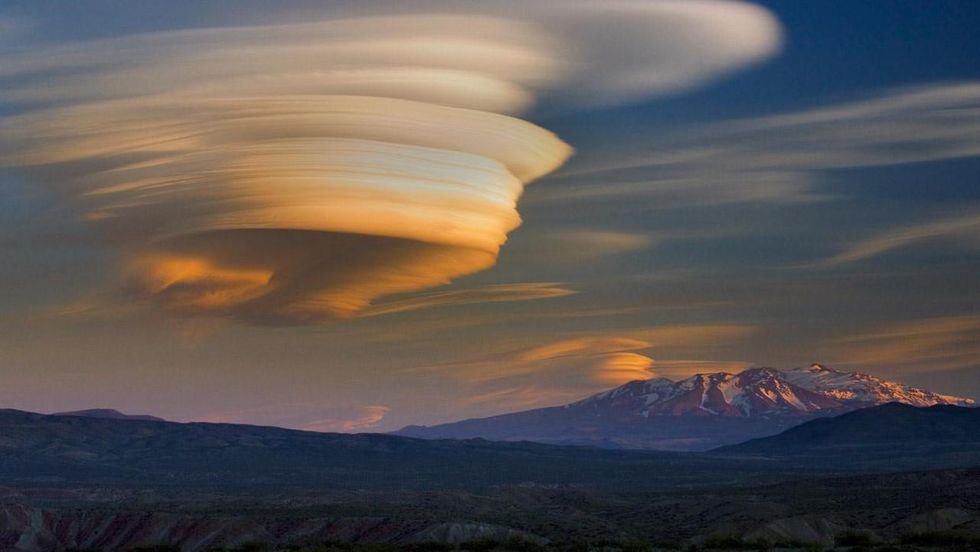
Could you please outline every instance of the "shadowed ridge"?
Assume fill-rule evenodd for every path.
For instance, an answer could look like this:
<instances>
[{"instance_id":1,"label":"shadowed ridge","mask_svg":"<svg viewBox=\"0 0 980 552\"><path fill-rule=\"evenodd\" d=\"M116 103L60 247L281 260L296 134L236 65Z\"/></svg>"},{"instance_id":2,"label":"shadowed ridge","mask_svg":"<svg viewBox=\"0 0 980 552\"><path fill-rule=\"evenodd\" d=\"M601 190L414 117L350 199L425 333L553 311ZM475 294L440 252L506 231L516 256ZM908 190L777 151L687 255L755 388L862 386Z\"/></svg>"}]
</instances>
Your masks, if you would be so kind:
<instances>
[{"instance_id":1,"label":"shadowed ridge","mask_svg":"<svg viewBox=\"0 0 980 552\"><path fill-rule=\"evenodd\" d=\"M847 413L836 417L819 419L807 422L774 436L751 440L740 444L718 448L714 452L741 454L758 454L772 456L810 454L826 454L854 451L893 448L907 450L948 445L974 445L980 443L980 408L948 405L936 405L928 407L917 407L895 402Z\"/></svg>"}]
</instances>

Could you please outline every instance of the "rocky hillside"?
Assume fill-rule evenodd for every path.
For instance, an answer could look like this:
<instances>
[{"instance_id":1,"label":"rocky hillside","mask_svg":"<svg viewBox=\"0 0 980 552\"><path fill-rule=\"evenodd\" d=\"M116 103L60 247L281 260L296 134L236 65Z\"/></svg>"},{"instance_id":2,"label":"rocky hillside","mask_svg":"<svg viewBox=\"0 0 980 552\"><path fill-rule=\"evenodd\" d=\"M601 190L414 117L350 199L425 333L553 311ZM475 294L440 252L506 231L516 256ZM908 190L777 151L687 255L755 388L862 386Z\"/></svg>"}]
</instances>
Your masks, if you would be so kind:
<instances>
[{"instance_id":1,"label":"rocky hillside","mask_svg":"<svg viewBox=\"0 0 980 552\"><path fill-rule=\"evenodd\" d=\"M410 545L437 541L452 544L481 539L504 541L515 538L532 542L544 542L542 538L518 530L491 524L468 522L435 522L377 517L330 518L301 516L218 515L116 510L74 510L47 509L14 505L0 505L0 550L15 552L43 552L69 549L90 550L130 550L141 547L149 548L165 542L186 552L220 549L233 549L255 543L288 546L329 541Z\"/></svg>"}]
</instances>

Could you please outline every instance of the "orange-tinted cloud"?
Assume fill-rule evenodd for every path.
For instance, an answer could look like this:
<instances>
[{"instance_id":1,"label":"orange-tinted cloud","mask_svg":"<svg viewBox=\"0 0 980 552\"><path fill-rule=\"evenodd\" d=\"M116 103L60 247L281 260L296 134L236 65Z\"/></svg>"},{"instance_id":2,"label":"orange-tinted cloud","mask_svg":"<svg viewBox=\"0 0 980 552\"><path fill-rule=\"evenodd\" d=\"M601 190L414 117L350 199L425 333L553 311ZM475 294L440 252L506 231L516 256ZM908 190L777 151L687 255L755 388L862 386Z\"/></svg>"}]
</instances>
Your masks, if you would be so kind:
<instances>
[{"instance_id":1,"label":"orange-tinted cloud","mask_svg":"<svg viewBox=\"0 0 980 552\"><path fill-rule=\"evenodd\" d=\"M611 386L619 385L626 382L651 378L654 374L655 361L650 357L634 352L616 352L597 357L598 362L591 379L598 383Z\"/></svg>"},{"instance_id":2,"label":"orange-tinted cloud","mask_svg":"<svg viewBox=\"0 0 980 552\"><path fill-rule=\"evenodd\" d=\"M484 303L519 301L563 297L577 293L557 283L525 283L492 285L484 287L418 294L408 298L383 302L372 306L363 312L362 316L375 316L435 307Z\"/></svg>"},{"instance_id":3,"label":"orange-tinted cloud","mask_svg":"<svg viewBox=\"0 0 980 552\"><path fill-rule=\"evenodd\" d=\"M305 430L324 432L340 432L344 433L368 431L378 426L384 419L390 409L384 406L376 405L371 405L362 408L359 414L351 418L332 418L313 420L298 427Z\"/></svg>"},{"instance_id":4,"label":"orange-tinted cloud","mask_svg":"<svg viewBox=\"0 0 980 552\"><path fill-rule=\"evenodd\" d=\"M21 165L58 191L125 252L128 289L169 312L184 315L222 315L261 324L312 323L357 315L379 297L428 289L492 266L507 234L521 222L515 207L525 183L551 171L567 158L571 149L549 132L524 121L496 113L441 105L438 94L424 101L385 97L251 90L246 82L239 89L173 90L157 94L56 107L9 118L5 163ZM171 62L181 66L196 61L180 59Z\"/></svg>"},{"instance_id":5,"label":"orange-tinted cloud","mask_svg":"<svg viewBox=\"0 0 980 552\"><path fill-rule=\"evenodd\" d=\"M549 342L540 345L474 359L424 368L423 371L434 372L459 381L470 390L463 404L467 406L483 405L496 411L552 405L579 399L586 395L631 381L660 377L683 378L698 372L731 371L736 372L748 367L748 363L736 361L655 360L652 356L660 348L712 346L738 340L751 334L755 329L748 326L718 324L714 325L684 325L629 329L605 335L582 335Z\"/></svg>"},{"instance_id":6,"label":"orange-tinted cloud","mask_svg":"<svg viewBox=\"0 0 980 552\"><path fill-rule=\"evenodd\" d=\"M427 296L371 308L379 298L426 290L492 267L509 233L521 223L516 206L526 184L555 170L571 155L571 148L549 131L516 117L539 100L548 108L607 103L684 89L769 56L779 47L779 26L766 10L745 4L715 0L646 2L576 2L551 6L522 4L519 17L504 5L463 2L452 8L420 0L406 5L397 16L371 12L357 3L337 3L334 18L319 22L169 31L0 53L1 101L13 107L0 138L0 166L19 167L77 211L123 253L127 290L167 312L183 316L217 315L258 324L301 324L473 300L463 295ZM513 300L557 294L496 291L482 294L485 300Z\"/></svg>"}]
</instances>

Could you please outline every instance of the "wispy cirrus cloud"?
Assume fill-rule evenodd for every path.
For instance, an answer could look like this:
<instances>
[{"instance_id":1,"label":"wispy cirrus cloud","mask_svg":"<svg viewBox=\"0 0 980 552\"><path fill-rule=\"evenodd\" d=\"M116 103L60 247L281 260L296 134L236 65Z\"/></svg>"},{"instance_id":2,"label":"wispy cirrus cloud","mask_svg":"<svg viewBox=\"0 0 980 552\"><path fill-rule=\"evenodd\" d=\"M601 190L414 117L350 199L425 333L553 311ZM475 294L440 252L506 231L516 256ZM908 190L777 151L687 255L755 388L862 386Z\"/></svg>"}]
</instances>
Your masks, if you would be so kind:
<instances>
[{"instance_id":1,"label":"wispy cirrus cloud","mask_svg":"<svg viewBox=\"0 0 980 552\"><path fill-rule=\"evenodd\" d=\"M362 312L362 316L373 316L440 307L485 303L510 302L564 297L578 292L556 283L540 282L542 283L524 283L491 285L483 287L418 294L404 299L388 301L373 305Z\"/></svg>"},{"instance_id":2,"label":"wispy cirrus cloud","mask_svg":"<svg viewBox=\"0 0 980 552\"><path fill-rule=\"evenodd\" d=\"M518 117L539 101L549 109L572 109L670 93L697 85L772 55L780 47L780 26L764 8L724 0L586 1L548 4L462 2L451 5L420 0L399 5L399 16L379 12L358 2L335 2L323 21L167 31L0 52L1 101L17 113L2 119L0 166L19 168L75 209L122 253L127 291L177 316L219 316L261 325L309 324L368 313L378 298L426 290L492 267L508 234L521 223L516 206L526 184L557 169L569 156L572 148L550 132ZM469 300L465 293L409 299L372 310L374 314ZM518 297L496 290L483 298Z\"/></svg>"},{"instance_id":3,"label":"wispy cirrus cloud","mask_svg":"<svg viewBox=\"0 0 980 552\"><path fill-rule=\"evenodd\" d=\"M658 233L588 228L564 228L542 229L524 234L508 246L506 257L511 263L522 267L535 266L543 266L552 267L597 262L606 258L640 252L656 247L662 240L668 238Z\"/></svg>"},{"instance_id":4,"label":"wispy cirrus cloud","mask_svg":"<svg viewBox=\"0 0 980 552\"><path fill-rule=\"evenodd\" d=\"M477 304L528 301L565 297L579 292L558 283L546 282L500 284L444 291L415 294L405 298L388 300L370 306L358 314L362 317L379 316L435 308ZM103 294L53 307L32 315L29 319L38 321L49 320L73 321L78 320L119 321L141 314L147 314L146 305L122 301L111 295Z\"/></svg>"},{"instance_id":5,"label":"wispy cirrus cloud","mask_svg":"<svg viewBox=\"0 0 980 552\"><path fill-rule=\"evenodd\" d=\"M898 322L888 324L876 329L854 335L838 338L830 342L829 346L838 364L849 366L876 366L897 369L908 372L924 372L942 370L950 370L980 366L980 315L957 315Z\"/></svg>"},{"instance_id":6,"label":"wispy cirrus cloud","mask_svg":"<svg viewBox=\"0 0 980 552\"><path fill-rule=\"evenodd\" d=\"M613 151L552 178L557 184L535 192L535 202L597 201L627 196L644 198L652 209L718 204L764 202L811 202L827 198L817 190L818 172L833 169L882 166L980 156L980 81L942 83L882 91L862 99L778 115L728 121L645 138L646 151Z\"/></svg>"},{"instance_id":7,"label":"wispy cirrus cloud","mask_svg":"<svg viewBox=\"0 0 980 552\"><path fill-rule=\"evenodd\" d=\"M818 263L819 266L832 266L859 261L875 257L896 250L922 243L938 240L957 242L980 249L980 214L948 217L940 220L897 228L856 242L838 254Z\"/></svg>"}]
</instances>

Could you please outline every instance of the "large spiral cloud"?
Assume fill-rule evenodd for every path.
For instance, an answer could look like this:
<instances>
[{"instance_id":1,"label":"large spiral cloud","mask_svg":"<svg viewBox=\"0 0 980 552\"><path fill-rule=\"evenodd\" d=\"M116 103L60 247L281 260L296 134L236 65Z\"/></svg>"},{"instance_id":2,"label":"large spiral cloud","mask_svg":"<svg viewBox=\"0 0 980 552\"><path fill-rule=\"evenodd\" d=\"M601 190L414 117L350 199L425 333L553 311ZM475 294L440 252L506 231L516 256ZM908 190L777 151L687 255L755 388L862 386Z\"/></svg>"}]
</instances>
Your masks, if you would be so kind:
<instances>
[{"instance_id":1,"label":"large spiral cloud","mask_svg":"<svg viewBox=\"0 0 980 552\"><path fill-rule=\"evenodd\" d=\"M571 2L525 8L520 16L508 15L516 3L414 3L397 16L368 13L364 3L343 5L322 22L187 30L104 39L0 54L1 100L17 113L0 121L0 165L19 168L84 214L122 254L128 290L172 313L219 315L265 324L292 324L355 316L381 297L431 288L491 267L509 232L521 223L516 206L526 184L558 168L572 149L549 131L516 117L538 104L539 110L578 108L683 89L770 55L778 46L778 26L766 11L740 2L707 1Z\"/></svg>"}]
</instances>

